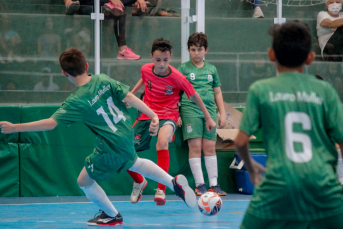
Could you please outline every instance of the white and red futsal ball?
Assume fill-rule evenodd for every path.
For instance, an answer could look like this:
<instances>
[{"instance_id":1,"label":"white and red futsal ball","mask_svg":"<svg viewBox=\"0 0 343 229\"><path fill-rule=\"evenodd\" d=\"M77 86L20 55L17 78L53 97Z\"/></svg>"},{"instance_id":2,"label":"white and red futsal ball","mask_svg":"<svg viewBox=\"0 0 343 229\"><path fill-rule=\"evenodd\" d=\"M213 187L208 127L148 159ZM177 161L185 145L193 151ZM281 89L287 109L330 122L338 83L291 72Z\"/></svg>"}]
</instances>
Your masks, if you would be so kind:
<instances>
[{"instance_id":1,"label":"white and red futsal ball","mask_svg":"<svg viewBox=\"0 0 343 229\"><path fill-rule=\"evenodd\" d=\"M203 194L202 194L199 199L198 202L198 206L199 210L203 215L210 216L216 215L219 212L223 205L222 201L219 195L213 192L207 192Z\"/></svg>"}]
</instances>

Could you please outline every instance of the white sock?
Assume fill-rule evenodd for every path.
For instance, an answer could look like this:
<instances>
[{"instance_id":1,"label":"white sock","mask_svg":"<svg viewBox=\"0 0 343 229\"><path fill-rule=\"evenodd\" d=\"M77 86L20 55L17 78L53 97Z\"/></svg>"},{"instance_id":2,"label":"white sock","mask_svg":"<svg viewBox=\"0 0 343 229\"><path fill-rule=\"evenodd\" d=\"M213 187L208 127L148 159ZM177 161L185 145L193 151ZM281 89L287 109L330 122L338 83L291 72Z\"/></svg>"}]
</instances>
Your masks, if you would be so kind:
<instances>
[{"instance_id":1,"label":"white sock","mask_svg":"<svg viewBox=\"0 0 343 229\"><path fill-rule=\"evenodd\" d=\"M217 185L218 171L217 161L217 157L216 155L214 156L206 156L204 157L205 161L206 169L207 169L208 177L210 185L211 186L215 186Z\"/></svg>"},{"instance_id":2,"label":"white sock","mask_svg":"<svg viewBox=\"0 0 343 229\"><path fill-rule=\"evenodd\" d=\"M163 184L167 186L172 190L174 191L174 189L172 181L173 177L171 176L153 162L147 159L137 158L135 164L128 170L139 173L144 176L157 182Z\"/></svg>"},{"instance_id":3,"label":"white sock","mask_svg":"<svg viewBox=\"0 0 343 229\"><path fill-rule=\"evenodd\" d=\"M95 204L109 216L114 217L118 214L118 212L110 201L102 188L95 182L90 186L88 187L80 187L84 192L85 193L87 198Z\"/></svg>"},{"instance_id":4,"label":"white sock","mask_svg":"<svg viewBox=\"0 0 343 229\"><path fill-rule=\"evenodd\" d=\"M190 158L189 161L190 166L193 176L195 180L196 186L206 183L204 181L203 174L201 166L201 158Z\"/></svg>"},{"instance_id":5,"label":"white sock","mask_svg":"<svg viewBox=\"0 0 343 229\"><path fill-rule=\"evenodd\" d=\"M338 149L338 161L337 168L337 172L339 179L340 183L343 184L343 162L341 153L341 149Z\"/></svg>"}]
</instances>

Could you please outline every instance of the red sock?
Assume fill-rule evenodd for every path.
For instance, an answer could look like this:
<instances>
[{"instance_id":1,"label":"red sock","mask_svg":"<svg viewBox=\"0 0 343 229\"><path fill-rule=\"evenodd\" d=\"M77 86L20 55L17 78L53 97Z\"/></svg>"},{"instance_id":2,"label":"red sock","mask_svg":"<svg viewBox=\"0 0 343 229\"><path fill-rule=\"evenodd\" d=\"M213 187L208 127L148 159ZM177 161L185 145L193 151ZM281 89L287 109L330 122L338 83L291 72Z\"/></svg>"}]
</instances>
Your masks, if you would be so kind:
<instances>
[{"instance_id":1,"label":"red sock","mask_svg":"<svg viewBox=\"0 0 343 229\"><path fill-rule=\"evenodd\" d=\"M143 176L141 174L128 170L127 171L128 173L133 179L136 183L142 183L144 180Z\"/></svg>"},{"instance_id":2,"label":"red sock","mask_svg":"<svg viewBox=\"0 0 343 229\"><path fill-rule=\"evenodd\" d=\"M157 165L160 167L166 172L168 173L170 160L169 159L169 150L167 149L165 150L157 150L157 158L158 156ZM166 186L160 183L158 183L158 187L159 189L164 191L165 193Z\"/></svg>"}]
</instances>

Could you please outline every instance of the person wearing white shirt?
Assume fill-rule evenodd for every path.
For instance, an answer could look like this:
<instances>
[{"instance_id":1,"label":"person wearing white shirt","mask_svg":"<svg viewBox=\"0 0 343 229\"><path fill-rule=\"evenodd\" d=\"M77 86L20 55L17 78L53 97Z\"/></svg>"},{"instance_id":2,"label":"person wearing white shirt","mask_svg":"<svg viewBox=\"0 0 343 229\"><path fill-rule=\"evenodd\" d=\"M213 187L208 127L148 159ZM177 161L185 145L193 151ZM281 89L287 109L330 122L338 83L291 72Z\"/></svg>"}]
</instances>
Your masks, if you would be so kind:
<instances>
[{"instance_id":1,"label":"person wearing white shirt","mask_svg":"<svg viewBox=\"0 0 343 229\"><path fill-rule=\"evenodd\" d=\"M51 69L47 67L46 67L42 69L42 72L48 74L44 76L40 82L36 83L33 90L36 91L58 91L59 89L58 85L56 85L53 81L53 76L49 73L51 73Z\"/></svg>"},{"instance_id":2,"label":"person wearing white shirt","mask_svg":"<svg viewBox=\"0 0 343 229\"><path fill-rule=\"evenodd\" d=\"M321 54L324 60L335 61L342 61L343 53L343 12L340 12L342 8L342 0L325 0L325 4L327 11L322 11L318 13L317 20L317 33L320 49L321 47Z\"/></svg>"}]
</instances>

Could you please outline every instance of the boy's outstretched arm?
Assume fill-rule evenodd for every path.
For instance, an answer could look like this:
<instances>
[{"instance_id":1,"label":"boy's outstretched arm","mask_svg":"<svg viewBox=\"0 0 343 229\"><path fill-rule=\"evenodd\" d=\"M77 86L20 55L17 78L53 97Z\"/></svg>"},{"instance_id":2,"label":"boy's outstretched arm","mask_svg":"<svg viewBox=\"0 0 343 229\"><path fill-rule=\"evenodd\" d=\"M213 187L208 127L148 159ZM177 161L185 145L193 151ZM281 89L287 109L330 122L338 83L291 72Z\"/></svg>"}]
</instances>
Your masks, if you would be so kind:
<instances>
[{"instance_id":1,"label":"boy's outstretched arm","mask_svg":"<svg viewBox=\"0 0 343 229\"><path fill-rule=\"evenodd\" d=\"M126 96L123 100L123 101L127 103L131 106L139 110L147 115L152 119L149 130L151 133L150 135L154 136L158 134L157 133L159 128L159 120L157 114L152 111L147 105L134 95L130 92L128 92Z\"/></svg>"},{"instance_id":2,"label":"boy's outstretched arm","mask_svg":"<svg viewBox=\"0 0 343 229\"><path fill-rule=\"evenodd\" d=\"M219 128L221 128L225 127L226 123L226 113L225 111L223 98L221 88L219 87L215 87L213 88L214 92L215 101L219 111L220 116L218 122Z\"/></svg>"},{"instance_id":3,"label":"boy's outstretched arm","mask_svg":"<svg viewBox=\"0 0 343 229\"><path fill-rule=\"evenodd\" d=\"M140 90L144 85L143 79L140 79L136 84L132 90L131 91L132 94L136 94L136 92Z\"/></svg>"},{"instance_id":4,"label":"boy's outstretched arm","mask_svg":"<svg viewBox=\"0 0 343 229\"><path fill-rule=\"evenodd\" d=\"M55 128L58 124L53 118L47 118L49 119L45 119L37 121L26 123L13 124L9 122L5 121L1 121L0 123L1 133L7 134L19 132L25 132L40 131L51 130Z\"/></svg>"},{"instance_id":5,"label":"boy's outstretched arm","mask_svg":"<svg viewBox=\"0 0 343 229\"><path fill-rule=\"evenodd\" d=\"M246 166L249 173L250 179L252 183L252 184L256 185L260 183L262 178L261 173L265 172L265 168L260 164L255 161L250 155L248 151L249 139L249 135L248 135L244 132L240 130L234 142L235 144L236 149L239 155L244 162L245 166Z\"/></svg>"},{"instance_id":6,"label":"boy's outstretched arm","mask_svg":"<svg viewBox=\"0 0 343 229\"><path fill-rule=\"evenodd\" d=\"M216 126L216 124L212 118L211 117L205 105L197 92L195 92L195 94L191 96L191 98L199 107L203 113L205 117L206 123L206 127L208 131L213 131Z\"/></svg>"}]
</instances>

